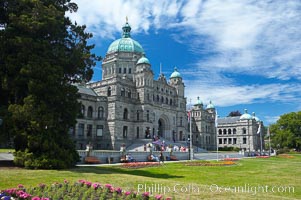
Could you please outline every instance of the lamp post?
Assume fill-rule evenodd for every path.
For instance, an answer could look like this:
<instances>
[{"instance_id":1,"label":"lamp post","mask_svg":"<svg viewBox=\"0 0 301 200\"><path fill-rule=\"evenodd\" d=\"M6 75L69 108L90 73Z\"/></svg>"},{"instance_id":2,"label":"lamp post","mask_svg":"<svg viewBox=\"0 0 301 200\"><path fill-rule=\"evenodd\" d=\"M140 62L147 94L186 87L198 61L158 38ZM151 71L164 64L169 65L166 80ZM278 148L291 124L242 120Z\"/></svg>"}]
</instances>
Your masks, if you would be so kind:
<instances>
[{"instance_id":1,"label":"lamp post","mask_svg":"<svg viewBox=\"0 0 301 200\"><path fill-rule=\"evenodd\" d=\"M251 119L248 119L248 145L249 151L248 155L250 158L250 137L249 124L249 120Z\"/></svg>"},{"instance_id":2,"label":"lamp post","mask_svg":"<svg viewBox=\"0 0 301 200\"><path fill-rule=\"evenodd\" d=\"M0 126L1 126L3 122L2 118L0 118Z\"/></svg>"}]
</instances>

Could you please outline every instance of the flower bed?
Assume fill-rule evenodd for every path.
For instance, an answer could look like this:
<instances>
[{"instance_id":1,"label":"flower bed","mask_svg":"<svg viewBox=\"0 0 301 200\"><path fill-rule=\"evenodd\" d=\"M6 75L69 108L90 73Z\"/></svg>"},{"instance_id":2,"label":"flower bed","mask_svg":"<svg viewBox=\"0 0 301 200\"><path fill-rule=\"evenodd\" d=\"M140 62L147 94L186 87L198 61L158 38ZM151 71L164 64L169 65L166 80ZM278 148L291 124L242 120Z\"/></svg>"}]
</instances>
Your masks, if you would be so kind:
<instances>
[{"instance_id":1,"label":"flower bed","mask_svg":"<svg viewBox=\"0 0 301 200\"><path fill-rule=\"evenodd\" d=\"M238 158L226 158L222 160L226 161L238 161L240 159Z\"/></svg>"},{"instance_id":2,"label":"flower bed","mask_svg":"<svg viewBox=\"0 0 301 200\"><path fill-rule=\"evenodd\" d=\"M138 168L149 167L158 166L161 164L158 162L133 162L131 163L123 163L121 166L125 168Z\"/></svg>"},{"instance_id":3,"label":"flower bed","mask_svg":"<svg viewBox=\"0 0 301 200\"><path fill-rule=\"evenodd\" d=\"M256 156L256 158L270 158L270 156Z\"/></svg>"},{"instance_id":4,"label":"flower bed","mask_svg":"<svg viewBox=\"0 0 301 200\"><path fill-rule=\"evenodd\" d=\"M158 194L156 195L152 195L147 192L140 194L134 191L124 191L118 187L114 187L109 184L94 183L84 180L80 180L73 184L69 184L69 182L65 180L64 183L53 183L52 185L48 186L44 184L40 184L36 187L24 189L26 188L20 184L17 188L7 189L0 192L0 199L3 200L75 200L82 200L86 199L93 200L111 199L124 200L136 199L143 200L171 200L171 197L164 198L163 195Z\"/></svg>"},{"instance_id":5,"label":"flower bed","mask_svg":"<svg viewBox=\"0 0 301 200\"><path fill-rule=\"evenodd\" d=\"M294 156L286 154L281 154L276 157L285 158L294 158Z\"/></svg>"},{"instance_id":6,"label":"flower bed","mask_svg":"<svg viewBox=\"0 0 301 200\"><path fill-rule=\"evenodd\" d=\"M213 162L207 161L203 161L201 162L195 162L185 163L186 166L226 166L235 165L236 163L232 161L225 161Z\"/></svg>"}]
</instances>

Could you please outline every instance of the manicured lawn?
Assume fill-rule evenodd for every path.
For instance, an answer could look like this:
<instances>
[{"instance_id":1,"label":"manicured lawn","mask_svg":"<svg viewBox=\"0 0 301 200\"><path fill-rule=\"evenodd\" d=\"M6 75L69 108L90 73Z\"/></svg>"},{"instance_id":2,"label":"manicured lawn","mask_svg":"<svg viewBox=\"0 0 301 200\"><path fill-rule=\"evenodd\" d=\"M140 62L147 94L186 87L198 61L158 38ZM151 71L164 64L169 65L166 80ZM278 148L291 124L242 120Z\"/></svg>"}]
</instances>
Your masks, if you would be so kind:
<instances>
[{"instance_id":1,"label":"manicured lawn","mask_svg":"<svg viewBox=\"0 0 301 200\"><path fill-rule=\"evenodd\" d=\"M16 150L12 149L0 149L0 153L4 153L13 152Z\"/></svg>"},{"instance_id":2,"label":"manicured lawn","mask_svg":"<svg viewBox=\"0 0 301 200\"><path fill-rule=\"evenodd\" d=\"M301 154L292 157L260 158L245 159L237 162L237 165L229 166L187 166L186 163L165 163L164 165L152 167L135 169L127 169L120 166L79 167L68 170L29 170L14 168L0 168L1 179L0 180L0 189L15 187L19 184L23 184L25 187L36 186L40 183L51 184L55 182L63 182L66 178L69 182L73 182L83 179L93 182L99 182L104 184L109 183L114 186L129 190L133 189L141 193L145 191L152 191L156 194L166 192L165 197L171 196L175 199L285 199L301 199Z\"/></svg>"}]
</instances>

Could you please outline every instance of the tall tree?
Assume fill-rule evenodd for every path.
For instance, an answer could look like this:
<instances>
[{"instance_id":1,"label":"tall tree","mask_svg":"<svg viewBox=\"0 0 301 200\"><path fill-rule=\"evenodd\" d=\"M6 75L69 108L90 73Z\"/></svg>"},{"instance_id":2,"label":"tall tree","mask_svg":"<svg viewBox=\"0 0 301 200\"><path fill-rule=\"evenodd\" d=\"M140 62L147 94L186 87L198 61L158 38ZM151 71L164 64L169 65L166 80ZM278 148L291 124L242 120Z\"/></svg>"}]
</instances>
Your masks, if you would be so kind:
<instances>
[{"instance_id":1,"label":"tall tree","mask_svg":"<svg viewBox=\"0 0 301 200\"><path fill-rule=\"evenodd\" d=\"M77 112L79 110L77 89L74 84L84 81L89 81L93 74L92 68L100 58L90 52L95 47L86 42L93 35L85 32L85 26L78 25L65 16L65 12L77 12L77 5L68 0L1 0L0 5L0 88L0 114L4 119L4 123L0 130L9 134L14 137L16 151L15 162L19 165L31 168L65 168L73 166L79 158L74 145L68 134L68 130L75 125Z\"/></svg>"},{"instance_id":2,"label":"tall tree","mask_svg":"<svg viewBox=\"0 0 301 200\"><path fill-rule=\"evenodd\" d=\"M271 125L270 131L272 136L272 145L277 148L293 148L299 150L301 150L301 111L297 112L294 112L282 115L278 121L276 123Z\"/></svg>"},{"instance_id":3,"label":"tall tree","mask_svg":"<svg viewBox=\"0 0 301 200\"><path fill-rule=\"evenodd\" d=\"M239 112L241 111L236 110L238 111L231 111L228 115L228 117L231 117L239 116L243 115Z\"/></svg>"}]
</instances>

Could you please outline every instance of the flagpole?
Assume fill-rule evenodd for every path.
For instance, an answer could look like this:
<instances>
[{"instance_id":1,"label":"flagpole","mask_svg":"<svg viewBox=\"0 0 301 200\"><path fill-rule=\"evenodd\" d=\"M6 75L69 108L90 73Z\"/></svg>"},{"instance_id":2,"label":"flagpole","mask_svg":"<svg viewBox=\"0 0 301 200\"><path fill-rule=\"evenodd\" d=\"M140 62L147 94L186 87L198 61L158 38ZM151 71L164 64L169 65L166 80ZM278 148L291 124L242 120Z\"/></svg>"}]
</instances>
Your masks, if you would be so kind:
<instances>
[{"instance_id":1,"label":"flagpole","mask_svg":"<svg viewBox=\"0 0 301 200\"><path fill-rule=\"evenodd\" d=\"M261 124L260 124L259 128L260 128L259 132L260 130L260 155L262 155L262 147L263 149L262 144L262 137ZM260 123L261 123L261 122L260 121Z\"/></svg>"},{"instance_id":2,"label":"flagpole","mask_svg":"<svg viewBox=\"0 0 301 200\"><path fill-rule=\"evenodd\" d=\"M271 144L270 137L271 133L270 135L270 130L268 126L268 130L269 140L269 157L271 154Z\"/></svg>"},{"instance_id":3,"label":"flagpole","mask_svg":"<svg viewBox=\"0 0 301 200\"><path fill-rule=\"evenodd\" d=\"M189 143L190 147L190 153L189 151L190 155L190 160L193 160L193 156L191 155L193 155L192 150L193 152L192 143L192 111L191 113L192 109L191 104L191 98L190 101L190 112L189 110L190 114L189 117L190 115L190 145Z\"/></svg>"},{"instance_id":4,"label":"flagpole","mask_svg":"<svg viewBox=\"0 0 301 200\"><path fill-rule=\"evenodd\" d=\"M216 111L215 115L216 113L215 118L215 123L216 137L216 146L217 158L216 158L218 162L219 158L219 155L218 142L217 125L218 127L217 117L218 117L217 113L217 109Z\"/></svg>"}]
</instances>

